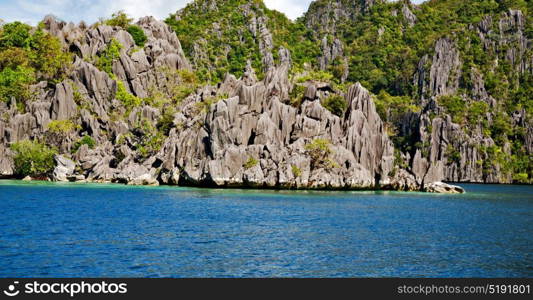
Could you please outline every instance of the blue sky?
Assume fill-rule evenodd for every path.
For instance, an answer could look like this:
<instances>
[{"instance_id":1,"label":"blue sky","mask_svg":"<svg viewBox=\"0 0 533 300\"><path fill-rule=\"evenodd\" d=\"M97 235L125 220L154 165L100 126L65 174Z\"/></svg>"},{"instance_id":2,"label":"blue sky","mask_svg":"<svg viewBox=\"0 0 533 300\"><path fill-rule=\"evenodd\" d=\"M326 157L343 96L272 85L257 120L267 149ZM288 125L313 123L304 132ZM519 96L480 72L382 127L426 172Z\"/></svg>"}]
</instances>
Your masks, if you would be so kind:
<instances>
[{"instance_id":1,"label":"blue sky","mask_svg":"<svg viewBox=\"0 0 533 300\"><path fill-rule=\"evenodd\" d=\"M174 12L183 7L192 0L0 0L0 19L9 22L16 20L34 24L43 19L46 14L52 14L66 21L72 21L76 23L83 20L88 23L92 23L96 21L101 17L109 17L114 11L123 10L133 17L138 18L143 16L152 15L159 19L163 19L167 17L169 13ZM294 19L302 15L307 9L311 0L264 0L265 4L270 8L275 9L284 13L290 18ZM422 0L415 0L414 2L422 2Z\"/></svg>"}]
</instances>

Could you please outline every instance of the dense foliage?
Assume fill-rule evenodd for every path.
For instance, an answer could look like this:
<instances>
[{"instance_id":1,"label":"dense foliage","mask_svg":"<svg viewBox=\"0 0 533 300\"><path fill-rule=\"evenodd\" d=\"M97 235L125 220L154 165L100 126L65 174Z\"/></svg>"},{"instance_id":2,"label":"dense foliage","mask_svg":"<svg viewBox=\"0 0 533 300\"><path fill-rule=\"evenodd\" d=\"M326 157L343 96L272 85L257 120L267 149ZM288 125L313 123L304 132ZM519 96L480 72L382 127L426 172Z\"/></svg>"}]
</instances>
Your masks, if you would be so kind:
<instances>
[{"instance_id":1,"label":"dense foliage","mask_svg":"<svg viewBox=\"0 0 533 300\"><path fill-rule=\"evenodd\" d=\"M121 27L126 30L130 25L133 20L133 19L128 16L123 10L121 10L112 14L111 18L104 21L105 25Z\"/></svg>"},{"instance_id":2,"label":"dense foliage","mask_svg":"<svg viewBox=\"0 0 533 300\"><path fill-rule=\"evenodd\" d=\"M194 72L160 67L158 81L163 88L151 89L144 98L137 97L113 72L113 65L125 51L119 42L113 39L94 56L86 59L117 81L116 98L124 108L108 113L113 120L127 116L137 107L148 105L160 109L161 115L155 125L143 121L138 124L130 142L144 158L156 152L175 125L173 117L183 100L206 83L220 84L228 72L240 77L249 62L261 80L265 74L265 64L259 48L268 46L275 63L280 63L279 50L283 47L291 52L290 80L293 84L287 102L298 108L304 98L305 86L312 81L327 85L330 93L320 99L322 105L337 116L342 116L347 108L343 93L350 84L359 82L373 93L376 108L397 150L397 164L403 164L399 151L412 154L420 148L423 156L428 156L429 145L421 143L419 132L411 133L404 122L430 110L430 118L450 118L467 135L493 139L493 145L477 147L483 161L477 162L488 173L496 163L517 182L531 182L533 166L527 147L527 133L532 112L533 76L530 69L519 71L519 63L508 58L522 42L498 23L510 9L521 9L526 19L524 34L529 40L533 38L531 9L533 1L517 0L430 0L416 7L407 1L376 1L371 8L357 11L358 1L335 1L355 9L344 13L355 13L332 26L321 19L311 30L306 25L306 16L293 22L281 13L269 9L259 0L232 0L216 1L196 0L177 13L170 16L166 21L176 33L186 54L195 68ZM34 84L44 81L50 86L66 80L72 56L58 39L47 33L42 24L34 28L19 21L0 25L0 101L13 105L22 113L28 112L28 103L35 98ZM436 42L445 37L453 41L460 55L460 70L454 70L452 77L458 81L457 91L434 98L422 91L414 77L421 68L429 73ZM137 46L132 52L144 46L148 38L142 28L132 23L133 19L120 10L99 23L122 28L131 35ZM47 132L53 139L44 138L49 145L58 146L65 137L79 128L71 120L57 121L48 124ZM330 167L328 141L317 139L305 147L315 167ZM342 41L342 54L319 69L319 57L330 50L323 49L324 38L330 46L335 39ZM197 113L205 112L225 95L209 96L195 105ZM444 154L450 164L461 162L460 152L449 144ZM77 108L90 110L84 95L72 84ZM492 28L482 41L477 27L490 14ZM482 101L475 93L480 90L473 78L481 78L487 93L492 101ZM88 136L82 136L69 151L75 152L84 144L94 148L95 142ZM44 145L34 142L13 146L25 153L35 153L23 149L34 149ZM412 24L402 15L406 6L417 19ZM329 0L318 0L311 5L311 10L324 8ZM272 45L262 45L265 28L272 36ZM530 47L521 56L533 57ZM332 12L325 18L331 20L339 12ZM31 172L18 160L25 174ZM298 168L293 167L293 173L302 173ZM424 130L431 132L431 122ZM80 135L69 135L74 141ZM419 64L427 56L426 65ZM253 160L246 164L251 168ZM263 21L266 28L259 27Z\"/></svg>"},{"instance_id":3,"label":"dense foliage","mask_svg":"<svg viewBox=\"0 0 533 300\"><path fill-rule=\"evenodd\" d=\"M135 25L131 25L127 27L127 32L130 33L130 34L134 40L136 45L142 48L147 40L147 37L144 32L139 26Z\"/></svg>"},{"instance_id":4,"label":"dense foliage","mask_svg":"<svg viewBox=\"0 0 533 300\"><path fill-rule=\"evenodd\" d=\"M71 59L71 55L62 49L61 43L57 39L46 32L39 26L35 29L28 25L20 22L6 23L0 27L0 101L9 102L12 98L16 100L19 110L24 110L24 103L32 98L30 86L38 81L45 80L55 82L61 81L64 77L68 64Z\"/></svg>"},{"instance_id":5,"label":"dense foliage","mask_svg":"<svg viewBox=\"0 0 533 300\"><path fill-rule=\"evenodd\" d=\"M293 23L280 13L266 9L261 1L231 0L216 2L216 8L209 7L212 2L197 0L165 21L176 31L186 53L196 66L201 80L220 82L228 71L240 77L248 60L261 77L262 64L258 46L259 38L252 35L247 26L251 24L249 15L243 13L247 7L252 7L253 15L265 17L274 43L273 54L276 60L279 47L289 48L293 62L291 73L295 84L290 94L290 102L297 107L303 99L304 82L313 81L329 82L338 93L350 83L359 82L377 96L374 98L378 112L386 124L387 129L397 148L407 152L423 147L423 154L428 155L427 145L420 145L416 135L408 135L400 128L406 117L424 110L421 98L425 97L413 77L418 70L421 57L428 56L430 65L437 40L445 37L452 39L460 52L461 64L458 93L440 96L435 102L441 107L442 118L448 115L468 133L480 131L495 141L495 149L479 149L489 157L499 154L510 173L532 173L533 167L526 156L524 124L513 128L510 116L517 111L524 109L529 119L531 115L532 74L516 72L516 67L507 63L507 49L517 46L518 40L511 40L502 48L486 49L474 28L488 15L492 16L493 33L487 37L497 39L499 34L498 22L509 9L520 9L527 18L525 33L529 39L533 36L530 12L533 2L521 0L431 0L415 7L408 1L375 1L372 7L363 9L352 1L335 1L348 10L342 12L330 11L309 29L305 25L308 17L312 19L313 13L326 9L330 1L322 0L313 2L306 16ZM318 63L324 36L329 46L336 37L342 42L343 55L329 62L324 70L319 70ZM484 79L486 91L497 100L496 108L475 99L472 77L476 74ZM339 95L321 99L322 105L337 115L342 115L346 105ZM416 21L412 22L403 16L405 7L410 10ZM511 144L511 156L502 149ZM450 161L457 161L457 157L450 155ZM533 55L529 49L525 57Z\"/></svg>"},{"instance_id":6,"label":"dense foliage","mask_svg":"<svg viewBox=\"0 0 533 300\"><path fill-rule=\"evenodd\" d=\"M75 142L73 146L71 151L72 153L76 153L83 145L88 145L86 146L90 149L93 149L96 145L96 141L91 137L87 135L86 135L82 137L82 138Z\"/></svg>"},{"instance_id":7,"label":"dense foliage","mask_svg":"<svg viewBox=\"0 0 533 300\"><path fill-rule=\"evenodd\" d=\"M334 114L338 116L342 116L342 115L345 111L347 107L347 103L343 96L338 95L334 94L329 96L323 100L322 105L327 109Z\"/></svg>"},{"instance_id":8,"label":"dense foliage","mask_svg":"<svg viewBox=\"0 0 533 300\"><path fill-rule=\"evenodd\" d=\"M259 47L259 36L254 36L249 28L254 15L258 18L265 17L267 21L267 26L272 35L274 45L271 51L275 61L279 61L278 52L281 46L287 49L291 52L292 63L299 66L306 62L313 63L319 52L319 46L306 37L310 34L303 24L291 22L284 14L268 9L261 0L228 0L220 2L216 10L205 9L203 1L197 1L189 5L177 14L171 15L166 21L176 32L186 54L196 66L200 79L210 81L214 83L221 81L227 72L241 77L249 60L261 79L263 75L263 67ZM249 15L242 13L245 8L253 13Z\"/></svg>"},{"instance_id":9,"label":"dense foliage","mask_svg":"<svg viewBox=\"0 0 533 300\"><path fill-rule=\"evenodd\" d=\"M513 124L510 116L523 109L529 120L532 112L530 96L533 92L532 76L530 72L517 72L517 65L509 64L507 48L518 47L519 40L510 39L504 47L487 48L474 28L489 14L494 30L485 38L496 41L500 34L509 34L498 27L498 22L509 9L520 9L526 17L526 35L531 38L531 1L515 0L483 0L469 1L453 0L439 1L433 0L414 7L407 1L389 2L378 2L368 12L363 13L354 20L345 22L336 28L336 32L330 32L330 40L334 35L341 38L349 64L348 82L360 82L377 96L375 100L377 109L384 121L388 123L388 128L398 148L413 150L420 147L412 136L399 136L403 115L421 111L420 97L428 97L419 91L413 76L417 70L420 59L426 55L431 59L437 39L445 37L452 39L460 52L461 66L458 93L438 97L437 102L443 113L451 116L453 122L461 125L466 133L476 132L478 127L483 134L492 138L496 144L492 149L479 148L481 152L487 155L490 164L499 163L505 172L516 174L533 174L533 166L525 148L525 125ZM497 101L496 107L491 107L485 102L475 100L473 81L473 74L484 79L486 91ZM401 14L405 5L416 15L416 22L410 25ZM511 144L511 154L503 150ZM450 155L449 161L457 161L457 157ZM533 56L530 49L523 55ZM334 65L328 67L332 75Z\"/></svg>"},{"instance_id":10,"label":"dense foliage","mask_svg":"<svg viewBox=\"0 0 533 300\"><path fill-rule=\"evenodd\" d=\"M123 47L116 39L112 39L105 49L99 53L96 63L96 65L100 70L104 71L110 75L113 75L113 71L112 69L113 65L113 61L119 59L120 55L120 51Z\"/></svg>"}]
</instances>

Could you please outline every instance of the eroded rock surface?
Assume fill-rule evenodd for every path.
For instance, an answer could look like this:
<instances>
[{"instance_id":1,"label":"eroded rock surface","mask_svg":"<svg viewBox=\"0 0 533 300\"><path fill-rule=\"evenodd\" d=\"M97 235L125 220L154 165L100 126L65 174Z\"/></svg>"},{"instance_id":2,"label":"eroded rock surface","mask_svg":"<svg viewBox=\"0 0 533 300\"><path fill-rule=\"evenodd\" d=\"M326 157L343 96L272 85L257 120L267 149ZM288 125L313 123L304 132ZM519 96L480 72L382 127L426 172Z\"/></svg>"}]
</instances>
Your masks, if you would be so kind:
<instances>
[{"instance_id":1,"label":"eroded rock surface","mask_svg":"<svg viewBox=\"0 0 533 300\"><path fill-rule=\"evenodd\" d=\"M339 89L331 83L309 80L297 83L291 71L296 56L276 41L268 15L254 1L238 6L246 18L239 33L251 35L261 63L259 67L248 57L240 76L227 73L220 82L192 86L183 97L176 97L176 89L183 87L183 82L173 78L181 71L191 71L209 57L204 38L195 39L188 59L177 36L168 25L151 17L141 18L137 23L148 38L143 46L136 45L132 36L122 28L98 24L90 27L61 22L49 16L43 22L45 29L60 40L66 50L74 55L67 77L55 83L40 82L31 87L35 99L19 112L16 101L0 104L0 177L8 177L14 174L13 154L8 145L27 139L40 139L49 135L48 125L53 121L72 121L77 128L59 139L53 181L118 182L133 185L155 185L162 184L231 187L334 189L384 189L437 192L461 192L460 188L440 182L508 183L513 180L502 163L485 164L490 158L487 151L497 144L479 125L467 130L445 110L441 97L458 96L466 102L485 103L489 109L497 108L499 99L490 93L490 82L475 65L467 70L456 37L440 36L427 54L419 59L417 67L407 78L416 88L413 92L420 110L404 115L398 122L399 133L393 133L377 112L375 97L358 82ZM347 48L338 30L341 22L355 22L369 11L376 1L327 1L326 5L313 4L303 21L319 44L315 70L327 70L333 65L342 66L338 84L346 83L350 69ZM505 51L505 61L518 74L532 73L531 42L527 35L526 16L519 10L508 10L496 21L489 15L470 27L488 52ZM522 133L527 151L533 151L533 131L526 109L518 108L509 118L512 125L527 129ZM406 28L417 26L416 6L406 3L394 13ZM98 65L97 59L114 41L121 45L118 57L112 62L111 73ZM333 95L341 96L347 109L337 115L325 108L324 100ZM328 153L317 163L308 147L318 140L327 141ZM405 149L394 148L393 137L409 137L411 145ZM468 74L471 97L463 96L461 87L463 74ZM201 9L217 11L221 2L201 1ZM219 24L211 24L208 34L225 34ZM219 51L226 59L230 54L229 45L221 45ZM90 137L95 145L75 145L84 137ZM388 28L376 27L376 39L387 34ZM511 156L512 143L507 143L499 151ZM304 88L301 99L291 99L296 88ZM128 106L123 98L125 93L139 103ZM487 113L480 118L491 124L493 115Z\"/></svg>"}]
</instances>

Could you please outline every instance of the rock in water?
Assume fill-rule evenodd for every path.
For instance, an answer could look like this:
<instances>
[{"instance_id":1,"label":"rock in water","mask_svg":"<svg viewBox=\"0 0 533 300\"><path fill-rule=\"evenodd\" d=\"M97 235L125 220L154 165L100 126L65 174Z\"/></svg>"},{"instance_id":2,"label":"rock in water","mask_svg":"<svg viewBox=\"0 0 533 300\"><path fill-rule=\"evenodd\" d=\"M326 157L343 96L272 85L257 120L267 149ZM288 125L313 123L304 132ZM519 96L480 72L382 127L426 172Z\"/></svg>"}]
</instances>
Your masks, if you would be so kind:
<instances>
[{"instance_id":1,"label":"rock in water","mask_svg":"<svg viewBox=\"0 0 533 300\"><path fill-rule=\"evenodd\" d=\"M144 174L128 182L128 185L142 185L153 186L157 186L160 184L159 183L152 175L148 174Z\"/></svg>"},{"instance_id":2,"label":"rock in water","mask_svg":"<svg viewBox=\"0 0 533 300\"><path fill-rule=\"evenodd\" d=\"M427 184L424 189L424 191L434 193L458 194L465 193L465 190L461 187L453 185L451 185L441 182L432 182L434 183Z\"/></svg>"}]
</instances>

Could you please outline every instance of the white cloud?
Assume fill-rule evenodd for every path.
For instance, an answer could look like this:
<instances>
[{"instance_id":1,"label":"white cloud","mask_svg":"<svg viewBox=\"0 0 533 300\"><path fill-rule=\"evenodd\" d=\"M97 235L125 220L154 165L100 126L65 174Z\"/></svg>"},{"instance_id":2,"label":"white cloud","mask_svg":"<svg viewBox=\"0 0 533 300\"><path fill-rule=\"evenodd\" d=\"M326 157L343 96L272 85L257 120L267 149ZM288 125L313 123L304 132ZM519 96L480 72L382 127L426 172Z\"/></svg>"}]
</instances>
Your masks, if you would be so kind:
<instances>
[{"instance_id":1,"label":"white cloud","mask_svg":"<svg viewBox=\"0 0 533 300\"><path fill-rule=\"evenodd\" d=\"M185 6L190 0L0 0L0 19L9 22L17 20L31 24L35 24L42 20L45 15L52 14L63 20L77 22L83 20L88 23L92 23L103 17L109 17L114 11L123 10L135 18L151 15L159 19L164 19L170 14ZM307 9L312 0L264 0L267 7L283 12L290 18L294 20L298 17L302 16ZM422 0L412 1L419 4Z\"/></svg>"},{"instance_id":2,"label":"white cloud","mask_svg":"<svg viewBox=\"0 0 533 300\"><path fill-rule=\"evenodd\" d=\"M263 0L268 8L277 10L284 13L289 18L293 20L303 15L305 11L307 11L308 7L312 0Z\"/></svg>"},{"instance_id":3,"label":"white cloud","mask_svg":"<svg viewBox=\"0 0 533 300\"><path fill-rule=\"evenodd\" d=\"M116 0L112 1L106 0L6 0L0 0L0 18L8 22L17 20L34 24L38 23L45 15L52 14L63 20L77 22L83 20L88 23L92 23L103 17L109 17L114 11L123 10L135 18L151 15L159 19L164 19L170 14L185 6L188 0Z\"/></svg>"},{"instance_id":4,"label":"white cloud","mask_svg":"<svg viewBox=\"0 0 533 300\"><path fill-rule=\"evenodd\" d=\"M264 0L265 3L270 9L274 9L284 13L289 18L293 20L297 18L302 16L307 10L312 0ZM420 4L426 0L410 0L414 3Z\"/></svg>"},{"instance_id":5,"label":"white cloud","mask_svg":"<svg viewBox=\"0 0 533 300\"><path fill-rule=\"evenodd\" d=\"M153 16L159 19L165 19L169 14L174 13L179 9L185 6L188 1L184 0L137 0L114 0L107 8L107 15L119 10L123 10L133 17L138 18L143 17L149 15Z\"/></svg>"}]
</instances>

